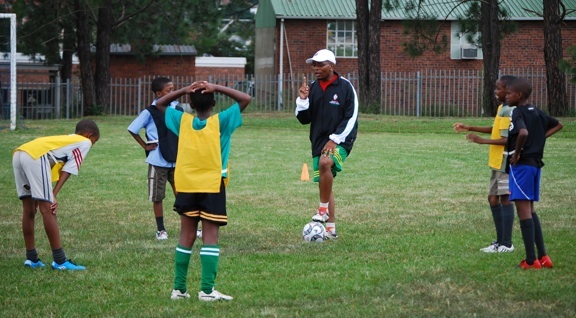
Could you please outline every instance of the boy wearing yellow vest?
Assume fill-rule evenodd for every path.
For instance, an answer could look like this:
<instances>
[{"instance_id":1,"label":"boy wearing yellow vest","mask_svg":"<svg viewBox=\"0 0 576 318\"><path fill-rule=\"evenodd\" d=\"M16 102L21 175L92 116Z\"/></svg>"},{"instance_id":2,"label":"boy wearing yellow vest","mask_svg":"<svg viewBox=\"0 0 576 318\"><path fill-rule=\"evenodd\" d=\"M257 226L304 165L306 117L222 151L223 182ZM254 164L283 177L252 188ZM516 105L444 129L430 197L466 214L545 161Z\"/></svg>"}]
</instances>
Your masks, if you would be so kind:
<instances>
[{"instance_id":1,"label":"boy wearing yellow vest","mask_svg":"<svg viewBox=\"0 0 576 318\"><path fill-rule=\"evenodd\" d=\"M251 96L234 89L201 81L165 95L156 101L157 108L165 113L166 127L179 136L175 173L175 184L177 193L174 209L181 217L181 232L175 255L175 275L171 299L183 299L191 297L187 290L186 281L192 247L195 241L199 221L202 221L202 236L203 244L200 250L201 272L201 287L197 297L202 301L232 300L232 297L221 293L214 289L214 282L217 274L220 250L218 243L219 227L227 224L225 187L228 179L228 159L231 135L242 123L241 113L251 101ZM173 100L185 94L190 94L191 107L197 116L165 107ZM215 92L224 94L237 101L233 105L219 113L213 114Z\"/></svg>"},{"instance_id":2,"label":"boy wearing yellow vest","mask_svg":"<svg viewBox=\"0 0 576 318\"><path fill-rule=\"evenodd\" d=\"M26 260L23 265L32 268L42 268L46 265L38 258L38 254L35 248L34 225L37 205L42 216L44 227L50 243L54 260L51 267L56 270L85 270L84 266L78 265L67 259L61 243L59 228L56 216L58 208L57 195L71 174L77 175L81 164L91 148L99 139L100 135L98 127L94 121L85 119L77 123L75 133L70 135L51 136L38 138L22 145L13 151L13 167L17 192L23 206L22 226L26 250ZM52 189L52 182L56 183Z\"/></svg>"}]
</instances>

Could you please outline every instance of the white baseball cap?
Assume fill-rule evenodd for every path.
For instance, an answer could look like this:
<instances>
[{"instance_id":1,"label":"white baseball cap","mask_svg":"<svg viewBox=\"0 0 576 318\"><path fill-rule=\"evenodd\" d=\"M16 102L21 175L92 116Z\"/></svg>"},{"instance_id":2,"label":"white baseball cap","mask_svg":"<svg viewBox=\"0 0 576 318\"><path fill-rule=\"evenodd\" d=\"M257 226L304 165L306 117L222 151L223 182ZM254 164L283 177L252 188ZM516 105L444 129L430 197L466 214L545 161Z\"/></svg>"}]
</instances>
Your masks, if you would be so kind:
<instances>
[{"instance_id":1,"label":"white baseball cap","mask_svg":"<svg viewBox=\"0 0 576 318\"><path fill-rule=\"evenodd\" d=\"M329 61L333 64L336 64L335 54L331 51L326 49L322 49L315 53L313 57L306 60L306 63L310 64L314 61L319 62Z\"/></svg>"}]
</instances>

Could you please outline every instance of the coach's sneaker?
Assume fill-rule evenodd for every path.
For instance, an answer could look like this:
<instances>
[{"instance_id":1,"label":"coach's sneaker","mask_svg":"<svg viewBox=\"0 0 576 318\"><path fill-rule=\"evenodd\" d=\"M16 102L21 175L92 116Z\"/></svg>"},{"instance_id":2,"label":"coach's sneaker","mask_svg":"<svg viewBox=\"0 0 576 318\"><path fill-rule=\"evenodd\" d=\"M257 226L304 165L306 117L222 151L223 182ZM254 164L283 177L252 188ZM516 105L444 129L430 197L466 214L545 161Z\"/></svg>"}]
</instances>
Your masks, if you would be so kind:
<instances>
[{"instance_id":1,"label":"coach's sneaker","mask_svg":"<svg viewBox=\"0 0 576 318\"><path fill-rule=\"evenodd\" d=\"M36 263L30 260L26 260L24 263L25 268L26 267L33 268L44 268L45 266L45 265L39 258Z\"/></svg>"},{"instance_id":2,"label":"coach's sneaker","mask_svg":"<svg viewBox=\"0 0 576 318\"><path fill-rule=\"evenodd\" d=\"M506 253L513 252L515 249L513 245L512 245L509 247L508 247L504 245L500 245L497 250L500 253Z\"/></svg>"},{"instance_id":3,"label":"coach's sneaker","mask_svg":"<svg viewBox=\"0 0 576 318\"><path fill-rule=\"evenodd\" d=\"M492 244L487 247L483 248L480 249L480 251L487 253L494 253L498 252L498 250L499 246L497 242L492 242Z\"/></svg>"},{"instance_id":4,"label":"coach's sneaker","mask_svg":"<svg viewBox=\"0 0 576 318\"><path fill-rule=\"evenodd\" d=\"M186 299L190 298L190 294L187 292L182 293L180 290L173 289L171 293L171 297L169 297L173 300L182 299Z\"/></svg>"},{"instance_id":5,"label":"coach's sneaker","mask_svg":"<svg viewBox=\"0 0 576 318\"><path fill-rule=\"evenodd\" d=\"M325 239L326 240L334 240L338 239L338 236L336 232L333 228L326 228Z\"/></svg>"},{"instance_id":6,"label":"coach's sneaker","mask_svg":"<svg viewBox=\"0 0 576 318\"><path fill-rule=\"evenodd\" d=\"M166 231L164 230L160 231L157 231L156 234L156 239L159 240L166 240L168 239L168 235Z\"/></svg>"},{"instance_id":7,"label":"coach's sneaker","mask_svg":"<svg viewBox=\"0 0 576 318\"><path fill-rule=\"evenodd\" d=\"M52 269L57 270L68 270L73 271L84 270L86 269L85 266L79 265L76 264L69 259L62 264L57 264L54 260L52 263Z\"/></svg>"},{"instance_id":8,"label":"coach's sneaker","mask_svg":"<svg viewBox=\"0 0 576 318\"><path fill-rule=\"evenodd\" d=\"M549 256L546 255L539 259L540 264L541 263L542 268L553 268L553 263Z\"/></svg>"},{"instance_id":9,"label":"coach's sneaker","mask_svg":"<svg viewBox=\"0 0 576 318\"><path fill-rule=\"evenodd\" d=\"M211 293L209 294L204 293L206 292L201 291L198 293L198 297L200 301L213 301L224 300L229 301L233 299L233 297L228 295L223 294L213 289Z\"/></svg>"},{"instance_id":10,"label":"coach's sneaker","mask_svg":"<svg viewBox=\"0 0 576 318\"><path fill-rule=\"evenodd\" d=\"M322 222L323 223L327 221L329 217L329 213L327 208L318 208L317 213L312 217L312 221L318 222Z\"/></svg>"},{"instance_id":11,"label":"coach's sneaker","mask_svg":"<svg viewBox=\"0 0 576 318\"><path fill-rule=\"evenodd\" d=\"M524 261L523 259L519 265L520 268L525 269L541 269L542 267L542 266L539 260L536 259L532 265L530 265L526 262L525 258Z\"/></svg>"}]
</instances>

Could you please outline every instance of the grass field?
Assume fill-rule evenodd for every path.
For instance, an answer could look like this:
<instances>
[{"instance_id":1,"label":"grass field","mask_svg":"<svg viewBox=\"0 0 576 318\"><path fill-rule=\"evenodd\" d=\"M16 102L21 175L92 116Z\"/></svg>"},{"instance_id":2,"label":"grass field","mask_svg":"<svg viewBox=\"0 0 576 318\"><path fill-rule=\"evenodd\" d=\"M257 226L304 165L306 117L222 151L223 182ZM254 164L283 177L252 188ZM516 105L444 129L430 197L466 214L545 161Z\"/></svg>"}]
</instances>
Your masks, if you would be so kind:
<instances>
[{"instance_id":1,"label":"grass field","mask_svg":"<svg viewBox=\"0 0 576 318\"><path fill-rule=\"evenodd\" d=\"M308 126L301 126L292 115L280 114L247 114L242 127L233 136L231 159L231 181L227 191L229 225L221 229L221 257L216 289L236 297L232 302L200 303L194 295L199 288L199 244L194 245L188 280L192 298L187 301L173 301L169 298L172 287L174 250L179 232L178 216L171 210L172 194L165 201L165 222L171 238L159 242L154 239L155 226L151 203L146 200L146 166L143 152L126 130L133 117L96 117L101 130L101 139L90 152L78 176L71 177L59 195L59 222L65 251L70 258L87 267L87 272L56 272L49 269L31 270L22 266L25 256L21 227L21 207L14 188L10 154L15 147L38 136L72 133L76 121L26 121L26 129L9 132L5 121L0 122L0 255L0 316L5 317L353 317L576 317L576 164L576 120L562 118L565 128L547 142L542 179L541 201L537 205L549 253L556 268L525 272L515 267L525 256L517 218L513 235L516 252L508 254L483 254L478 249L491 243L495 234L486 198L490 171L487 165L487 146L469 143L450 129L453 122L460 121L477 125L491 125L491 119L444 119L362 116L357 143L335 183L339 240L320 244L303 242L300 232L318 205L318 188L313 182L299 180L303 162L310 167ZM39 215L36 224L36 246L45 264L53 261Z\"/></svg>"}]
</instances>

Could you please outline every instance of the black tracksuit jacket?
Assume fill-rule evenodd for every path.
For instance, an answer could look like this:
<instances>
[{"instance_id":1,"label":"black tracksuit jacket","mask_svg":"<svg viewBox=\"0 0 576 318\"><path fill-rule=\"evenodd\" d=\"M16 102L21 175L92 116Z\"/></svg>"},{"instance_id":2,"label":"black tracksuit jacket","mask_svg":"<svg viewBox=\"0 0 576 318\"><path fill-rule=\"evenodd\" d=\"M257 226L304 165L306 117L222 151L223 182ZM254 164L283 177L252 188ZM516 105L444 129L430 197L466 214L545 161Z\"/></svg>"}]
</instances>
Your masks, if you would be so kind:
<instances>
[{"instance_id":1,"label":"black tracksuit jacket","mask_svg":"<svg viewBox=\"0 0 576 318\"><path fill-rule=\"evenodd\" d=\"M310 139L312 147L312 157L319 156L326 143L330 140L343 147L350 154L357 134L358 124L358 100L356 92L354 88L350 82L336 73L339 77L323 91L318 82L314 81L310 86L310 90L308 98L309 105L308 109L301 110L299 106L296 111L296 116L300 123L305 124L310 124ZM298 99L297 104L306 102L300 99Z\"/></svg>"}]
</instances>

